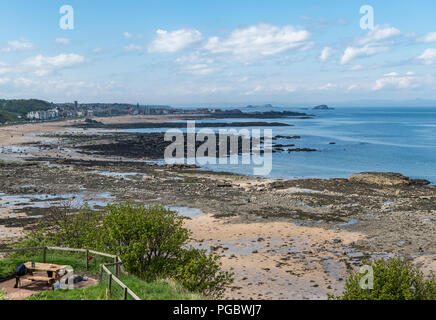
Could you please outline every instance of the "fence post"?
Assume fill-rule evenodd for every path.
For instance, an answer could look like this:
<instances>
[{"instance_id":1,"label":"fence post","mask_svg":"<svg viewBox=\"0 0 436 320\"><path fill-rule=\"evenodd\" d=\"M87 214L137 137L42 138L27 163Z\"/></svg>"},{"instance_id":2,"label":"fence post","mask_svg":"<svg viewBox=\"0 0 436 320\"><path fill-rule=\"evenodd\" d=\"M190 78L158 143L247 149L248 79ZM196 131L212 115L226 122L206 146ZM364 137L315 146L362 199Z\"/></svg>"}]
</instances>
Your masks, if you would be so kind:
<instances>
[{"instance_id":1,"label":"fence post","mask_svg":"<svg viewBox=\"0 0 436 320\"><path fill-rule=\"evenodd\" d=\"M87 248L86 253L86 271L88 271L89 267L89 251Z\"/></svg>"},{"instance_id":2,"label":"fence post","mask_svg":"<svg viewBox=\"0 0 436 320\"><path fill-rule=\"evenodd\" d=\"M44 247L43 252L43 263L46 263L46 257L47 251L47 247Z\"/></svg>"},{"instance_id":3,"label":"fence post","mask_svg":"<svg viewBox=\"0 0 436 320\"><path fill-rule=\"evenodd\" d=\"M115 267L115 272L117 277L119 278L120 276L119 271L120 269L118 264L116 264ZM114 262L117 263L118 261L118 257L117 255L114 259Z\"/></svg>"},{"instance_id":4,"label":"fence post","mask_svg":"<svg viewBox=\"0 0 436 320\"><path fill-rule=\"evenodd\" d=\"M111 286L112 278L112 274L109 274L108 285L108 298L112 297L111 296Z\"/></svg>"},{"instance_id":5,"label":"fence post","mask_svg":"<svg viewBox=\"0 0 436 320\"><path fill-rule=\"evenodd\" d=\"M126 287L125 286L124 291L123 300L127 300L127 298L128 288Z\"/></svg>"},{"instance_id":6,"label":"fence post","mask_svg":"<svg viewBox=\"0 0 436 320\"><path fill-rule=\"evenodd\" d=\"M103 265L100 265L100 269L99 280L100 284L102 282L103 272Z\"/></svg>"}]
</instances>

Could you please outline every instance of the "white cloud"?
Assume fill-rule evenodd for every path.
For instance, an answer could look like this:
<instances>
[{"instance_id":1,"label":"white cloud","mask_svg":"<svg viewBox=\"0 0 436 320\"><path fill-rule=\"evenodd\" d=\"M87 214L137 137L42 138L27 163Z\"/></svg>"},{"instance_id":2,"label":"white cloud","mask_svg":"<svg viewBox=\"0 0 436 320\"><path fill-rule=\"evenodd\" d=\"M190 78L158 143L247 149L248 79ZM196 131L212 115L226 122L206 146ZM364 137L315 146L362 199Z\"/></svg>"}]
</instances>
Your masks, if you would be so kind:
<instances>
[{"instance_id":1,"label":"white cloud","mask_svg":"<svg viewBox=\"0 0 436 320\"><path fill-rule=\"evenodd\" d=\"M0 68L0 75L2 75L10 72L11 70L8 68Z\"/></svg>"},{"instance_id":2,"label":"white cloud","mask_svg":"<svg viewBox=\"0 0 436 320\"><path fill-rule=\"evenodd\" d=\"M59 54L61 55L51 57L47 57L40 55L26 59L23 63L25 65L35 67L43 67L47 66L57 68L62 67L66 67L71 66L75 64L82 63L85 61L85 57L75 54Z\"/></svg>"},{"instance_id":3,"label":"white cloud","mask_svg":"<svg viewBox=\"0 0 436 320\"><path fill-rule=\"evenodd\" d=\"M351 72L352 71L356 71L363 70L364 67L361 65L359 64L357 64L350 67Z\"/></svg>"},{"instance_id":4,"label":"white cloud","mask_svg":"<svg viewBox=\"0 0 436 320\"><path fill-rule=\"evenodd\" d=\"M192 73L190 74L197 75L207 75L212 73L216 70L207 66L209 65L205 64L194 64L196 65L191 65L185 66L182 70L185 72Z\"/></svg>"},{"instance_id":5,"label":"white cloud","mask_svg":"<svg viewBox=\"0 0 436 320\"><path fill-rule=\"evenodd\" d=\"M186 29L177 30L172 32L167 31L158 29L156 32L157 35L148 48L149 52L176 52L185 49L202 40L203 36L198 30Z\"/></svg>"},{"instance_id":6,"label":"white cloud","mask_svg":"<svg viewBox=\"0 0 436 320\"><path fill-rule=\"evenodd\" d=\"M61 55L51 57L47 56L39 55L25 59L25 60L20 64L26 68L32 69L36 75L41 76L48 74L57 69L60 69L84 63L85 59L84 57L76 54L59 54Z\"/></svg>"},{"instance_id":7,"label":"white cloud","mask_svg":"<svg viewBox=\"0 0 436 320\"><path fill-rule=\"evenodd\" d=\"M24 51L33 49L33 45L30 41L29 43L27 40L20 39L22 40L16 40L8 41L8 46L1 49L1 51L8 52L20 51Z\"/></svg>"},{"instance_id":8,"label":"white cloud","mask_svg":"<svg viewBox=\"0 0 436 320\"><path fill-rule=\"evenodd\" d=\"M318 89L323 91L326 90L332 89L337 87L337 85L332 83L328 83L322 86L318 87Z\"/></svg>"},{"instance_id":9,"label":"white cloud","mask_svg":"<svg viewBox=\"0 0 436 320\"><path fill-rule=\"evenodd\" d=\"M204 48L213 53L228 53L246 57L274 55L294 48L304 48L309 45L307 41L310 36L309 32L305 30L298 30L292 26L277 27L269 24L261 23L257 25L234 30L226 39L221 39L217 37L210 38Z\"/></svg>"},{"instance_id":10,"label":"white cloud","mask_svg":"<svg viewBox=\"0 0 436 320\"><path fill-rule=\"evenodd\" d=\"M252 95L259 92L263 91L265 88L262 86L259 85L257 86L251 90L250 90L246 92L245 91L245 95Z\"/></svg>"},{"instance_id":11,"label":"white cloud","mask_svg":"<svg viewBox=\"0 0 436 320\"><path fill-rule=\"evenodd\" d=\"M55 42L59 44L67 45L71 43L71 39L67 38L57 38L56 37Z\"/></svg>"},{"instance_id":12,"label":"white cloud","mask_svg":"<svg viewBox=\"0 0 436 320\"><path fill-rule=\"evenodd\" d=\"M92 52L95 53L99 53L103 51L104 51L104 49L100 47L97 47L93 49Z\"/></svg>"},{"instance_id":13,"label":"white cloud","mask_svg":"<svg viewBox=\"0 0 436 320\"><path fill-rule=\"evenodd\" d=\"M381 78L377 80L375 84L372 89L375 91L380 90L386 87L389 87L398 89L402 89L415 88L420 86L419 79L413 75L409 74L409 73L404 76L402 76L395 72L391 72L393 73L386 74Z\"/></svg>"},{"instance_id":14,"label":"white cloud","mask_svg":"<svg viewBox=\"0 0 436 320\"><path fill-rule=\"evenodd\" d=\"M324 62L329 59L329 57L333 54L334 50L332 48L328 47L324 47L319 58L322 62Z\"/></svg>"},{"instance_id":15,"label":"white cloud","mask_svg":"<svg viewBox=\"0 0 436 320\"><path fill-rule=\"evenodd\" d=\"M392 72L387 74L383 75L386 77L395 77L399 75L399 74L395 72Z\"/></svg>"},{"instance_id":16,"label":"white cloud","mask_svg":"<svg viewBox=\"0 0 436 320\"><path fill-rule=\"evenodd\" d=\"M133 44L131 44L129 45L124 47L124 50L129 52L138 51L142 51L144 48L141 46Z\"/></svg>"},{"instance_id":17,"label":"white cloud","mask_svg":"<svg viewBox=\"0 0 436 320\"><path fill-rule=\"evenodd\" d=\"M355 40L355 45L349 46L345 49L344 53L341 59L341 64L346 64L356 58L361 57L366 57L371 56L379 53L388 51L390 49L389 45L393 41L387 41L393 38L397 37L401 35L401 31L393 27L387 26L377 26L372 30L368 31L364 36L359 38Z\"/></svg>"},{"instance_id":18,"label":"white cloud","mask_svg":"<svg viewBox=\"0 0 436 320\"><path fill-rule=\"evenodd\" d=\"M0 85L1 85L5 84L10 83L11 80L8 78L0 78Z\"/></svg>"},{"instance_id":19,"label":"white cloud","mask_svg":"<svg viewBox=\"0 0 436 320\"><path fill-rule=\"evenodd\" d=\"M358 39L357 44L360 45L364 45L372 43L377 42L383 41L401 35L401 33L399 29L393 27L387 26L377 26L372 30L371 30L365 34L362 38Z\"/></svg>"},{"instance_id":20,"label":"white cloud","mask_svg":"<svg viewBox=\"0 0 436 320\"><path fill-rule=\"evenodd\" d=\"M417 60L422 62L423 63L428 65L432 64L436 64L436 48L430 48L428 49L427 49L420 55L416 58Z\"/></svg>"},{"instance_id":21,"label":"white cloud","mask_svg":"<svg viewBox=\"0 0 436 320\"><path fill-rule=\"evenodd\" d=\"M429 43L431 43L436 42L436 32L431 32L417 39L418 42Z\"/></svg>"},{"instance_id":22,"label":"white cloud","mask_svg":"<svg viewBox=\"0 0 436 320\"><path fill-rule=\"evenodd\" d=\"M259 85L255 85L251 88L247 88L249 89L243 94L247 95L264 94L268 94L293 93L297 91L297 87L292 84L288 84L284 83L286 84L281 84Z\"/></svg>"},{"instance_id":23,"label":"white cloud","mask_svg":"<svg viewBox=\"0 0 436 320\"><path fill-rule=\"evenodd\" d=\"M0 75L5 74L10 72L11 70L12 69L8 68L8 64L0 61Z\"/></svg>"},{"instance_id":24,"label":"white cloud","mask_svg":"<svg viewBox=\"0 0 436 320\"><path fill-rule=\"evenodd\" d=\"M13 82L15 85L22 86L30 86L36 83L36 82L30 79L22 77L16 79L14 79Z\"/></svg>"},{"instance_id":25,"label":"white cloud","mask_svg":"<svg viewBox=\"0 0 436 320\"><path fill-rule=\"evenodd\" d=\"M358 57L366 56L370 56L374 55L378 53L385 52L389 50L389 47L383 46L374 46L366 45L363 47L347 47L341 59L341 64L346 64Z\"/></svg>"},{"instance_id":26,"label":"white cloud","mask_svg":"<svg viewBox=\"0 0 436 320\"><path fill-rule=\"evenodd\" d=\"M131 38L134 36L128 32L124 32L123 35L125 38Z\"/></svg>"},{"instance_id":27,"label":"white cloud","mask_svg":"<svg viewBox=\"0 0 436 320\"><path fill-rule=\"evenodd\" d=\"M215 61L215 60L200 53L201 52L196 52L188 55L183 56L176 59L176 63L181 64L181 72L188 73L195 75L205 75L213 73L217 69L211 66Z\"/></svg>"},{"instance_id":28,"label":"white cloud","mask_svg":"<svg viewBox=\"0 0 436 320\"><path fill-rule=\"evenodd\" d=\"M290 93L296 92L297 90L297 88L295 86L291 85L287 84L289 85L285 85L283 86L281 85L273 88L273 90L278 91L282 91Z\"/></svg>"}]
</instances>

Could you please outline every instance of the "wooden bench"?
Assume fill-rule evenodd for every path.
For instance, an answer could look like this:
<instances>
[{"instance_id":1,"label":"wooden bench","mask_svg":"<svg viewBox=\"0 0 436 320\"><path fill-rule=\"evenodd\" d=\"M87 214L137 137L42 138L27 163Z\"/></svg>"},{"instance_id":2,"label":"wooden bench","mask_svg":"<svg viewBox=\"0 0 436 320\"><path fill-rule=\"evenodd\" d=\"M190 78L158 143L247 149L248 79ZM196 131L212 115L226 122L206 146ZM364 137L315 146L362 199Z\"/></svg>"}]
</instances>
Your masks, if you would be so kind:
<instances>
[{"instance_id":1,"label":"wooden bench","mask_svg":"<svg viewBox=\"0 0 436 320\"><path fill-rule=\"evenodd\" d=\"M27 262L25 265L27 269L27 274L22 276L16 276L16 282L15 287L17 288L20 283L20 279L26 280L46 282L51 286L54 291L54 283L60 279L62 275L61 276L60 272L63 266L43 263L36 263ZM39 275L33 273L38 271L47 272L47 276Z\"/></svg>"},{"instance_id":2,"label":"wooden bench","mask_svg":"<svg viewBox=\"0 0 436 320\"><path fill-rule=\"evenodd\" d=\"M30 275L21 276L20 279L22 279L34 281L44 281L49 283L47 284L52 284L52 283L54 279L51 277L47 277L35 275L28 274Z\"/></svg>"}]
</instances>

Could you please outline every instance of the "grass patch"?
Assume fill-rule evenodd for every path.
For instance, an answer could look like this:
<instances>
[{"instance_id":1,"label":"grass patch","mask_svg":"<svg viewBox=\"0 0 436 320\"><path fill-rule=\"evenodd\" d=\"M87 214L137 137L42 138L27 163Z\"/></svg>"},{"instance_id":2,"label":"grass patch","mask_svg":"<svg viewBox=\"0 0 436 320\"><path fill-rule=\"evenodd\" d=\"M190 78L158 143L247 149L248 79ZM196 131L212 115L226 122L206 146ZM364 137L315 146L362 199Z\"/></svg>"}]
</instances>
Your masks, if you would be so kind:
<instances>
[{"instance_id":1,"label":"grass patch","mask_svg":"<svg viewBox=\"0 0 436 320\"><path fill-rule=\"evenodd\" d=\"M19 264L27 262L43 262L43 255L42 251L38 251L12 254L0 261L0 278L6 278L14 274L16 268ZM55 252L48 250L46 258L47 263L50 263L64 265L69 265L73 267L75 271L83 272L86 271L85 254L78 253L60 252ZM94 257L92 261L89 264L89 269L86 273L96 275L99 271L99 267L101 263L114 262L110 259L98 257Z\"/></svg>"},{"instance_id":2,"label":"grass patch","mask_svg":"<svg viewBox=\"0 0 436 320\"><path fill-rule=\"evenodd\" d=\"M200 295L191 293L176 283L170 280L161 280L149 283L130 276L122 276L122 281L136 294L143 300L199 300L203 298ZM123 293L121 288L116 284L112 283L112 291L110 299L107 294L107 282L104 281L96 286L92 286L82 289L66 290L46 291L38 293L28 298L28 300L119 300L123 299ZM128 301L133 299L129 296L128 296Z\"/></svg>"},{"instance_id":3,"label":"grass patch","mask_svg":"<svg viewBox=\"0 0 436 320\"><path fill-rule=\"evenodd\" d=\"M134 276L121 274L120 280L132 290L137 295L144 300L195 300L204 299L201 295L190 292L177 283L171 280L160 280L148 283ZM100 284L81 289L68 290L44 291L36 294L28 298L28 300L119 300L123 299L123 289L112 280L112 293L110 299L107 294L107 283L108 277L106 273L103 273L103 280ZM0 279L8 277L12 275L19 264L30 261L37 262L43 262L43 255L42 251L37 251L33 252L28 252L11 254L4 259L0 260ZM49 263L72 266L76 272L86 272L86 267L84 254L80 253L76 253L53 251L47 250L47 263ZM94 257L92 262L89 263L89 269L86 273L87 275L97 277L99 273L100 264L105 263L114 262L109 258ZM0 300L5 299L4 295L0 289ZM111 272L115 273L114 267L110 267ZM129 301L134 299L128 296Z\"/></svg>"}]
</instances>

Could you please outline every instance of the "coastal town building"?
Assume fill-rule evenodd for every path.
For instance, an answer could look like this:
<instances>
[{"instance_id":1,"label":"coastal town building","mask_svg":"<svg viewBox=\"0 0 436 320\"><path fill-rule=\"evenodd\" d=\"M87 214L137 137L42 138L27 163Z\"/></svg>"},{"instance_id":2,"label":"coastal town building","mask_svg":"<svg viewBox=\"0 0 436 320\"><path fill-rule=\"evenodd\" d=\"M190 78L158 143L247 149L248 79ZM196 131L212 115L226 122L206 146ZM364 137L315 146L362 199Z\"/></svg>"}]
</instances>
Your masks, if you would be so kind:
<instances>
[{"instance_id":1,"label":"coastal town building","mask_svg":"<svg viewBox=\"0 0 436 320\"><path fill-rule=\"evenodd\" d=\"M27 112L26 119L29 120L48 120L55 119L59 117L59 110L56 108L45 111L44 110L38 111L32 111L28 113Z\"/></svg>"}]
</instances>

